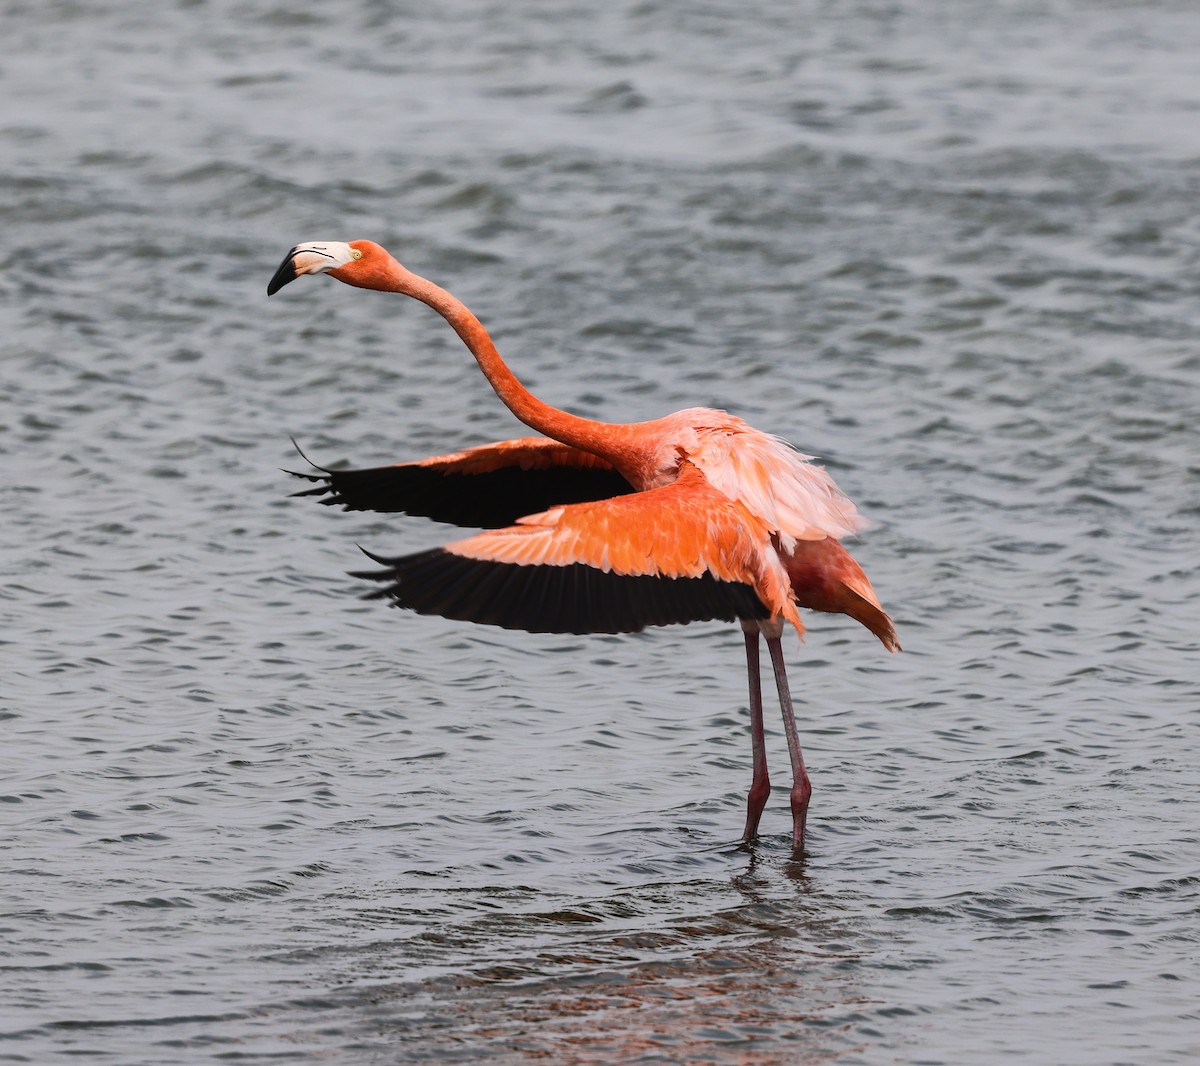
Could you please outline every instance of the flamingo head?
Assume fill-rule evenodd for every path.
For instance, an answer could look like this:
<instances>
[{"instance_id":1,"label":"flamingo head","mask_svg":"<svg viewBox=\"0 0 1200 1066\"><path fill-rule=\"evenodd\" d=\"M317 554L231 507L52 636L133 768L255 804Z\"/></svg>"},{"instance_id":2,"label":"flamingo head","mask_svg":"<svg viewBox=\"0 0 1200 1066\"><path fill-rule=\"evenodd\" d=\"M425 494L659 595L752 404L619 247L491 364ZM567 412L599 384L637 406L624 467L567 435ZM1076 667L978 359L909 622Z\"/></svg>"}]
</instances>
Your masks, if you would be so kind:
<instances>
[{"instance_id":1,"label":"flamingo head","mask_svg":"<svg viewBox=\"0 0 1200 1066\"><path fill-rule=\"evenodd\" d=\"M289 251L268 284L267 292L270 296L301 275L326 273L347 284L369 288L382 288L381 281L391 267L399 266L383 248L371 241L338 242L334 241L312 241L298 244Z\"/></svg>"}]
</instances>

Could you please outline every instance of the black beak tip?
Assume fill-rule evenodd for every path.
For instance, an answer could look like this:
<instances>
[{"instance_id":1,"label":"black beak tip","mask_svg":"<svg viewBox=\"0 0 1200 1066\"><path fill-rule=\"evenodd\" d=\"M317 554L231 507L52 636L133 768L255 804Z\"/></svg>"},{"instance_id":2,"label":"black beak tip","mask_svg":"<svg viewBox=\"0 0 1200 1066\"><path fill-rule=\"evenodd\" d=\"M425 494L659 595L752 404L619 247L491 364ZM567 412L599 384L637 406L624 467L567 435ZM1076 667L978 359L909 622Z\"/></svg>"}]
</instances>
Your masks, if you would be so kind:
<instances>
[{"instance_id":1,"label":"black beak tip","mask_svg":"<svg viewBox=\"0 0 1200 1066\"><path fill-rule=\"evenodd\" d=\"M273 295L286 285L295 280L298 276L295 270L293 258L296 249L292 249L285 257L268 284L267 289L268 296Z\"/></svg>"}]
</instances>

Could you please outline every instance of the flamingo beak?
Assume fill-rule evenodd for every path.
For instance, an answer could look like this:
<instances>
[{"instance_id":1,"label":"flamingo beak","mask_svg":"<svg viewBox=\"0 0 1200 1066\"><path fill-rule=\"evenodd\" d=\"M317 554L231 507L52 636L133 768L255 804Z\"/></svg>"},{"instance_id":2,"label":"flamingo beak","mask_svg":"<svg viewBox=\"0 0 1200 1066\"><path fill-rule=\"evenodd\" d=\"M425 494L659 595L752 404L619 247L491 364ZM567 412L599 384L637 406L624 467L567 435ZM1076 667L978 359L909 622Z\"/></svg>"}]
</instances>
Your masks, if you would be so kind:
<instances>
[{"instance_id":1,"label":"flamingo beak","mask_svg":"<svg viewBox=\"0 0 1200 1066\"><path fill-rule=\"evenodd\" d=\"M292 248L285 257L268 284L267 289L268 296L273 295L283 287L302 275L320 273L345 265L344 259L349 257L340 257L331 249L332 245L324 245L317 247L299 245Z\"/></svg>"},{"instance_id":2,"label":"flamingo beak","mask_svg":"<svg viewBox=\"0 0 1200 1066\"><path fill-rule=\"evenodd\" d=\"M289 251L272 277L267 287L268 296L274 295L280 289L287 284L295 280L298 276L294 260L296 253L298 249L294 247Z\"/></svg>"}]
</instances>

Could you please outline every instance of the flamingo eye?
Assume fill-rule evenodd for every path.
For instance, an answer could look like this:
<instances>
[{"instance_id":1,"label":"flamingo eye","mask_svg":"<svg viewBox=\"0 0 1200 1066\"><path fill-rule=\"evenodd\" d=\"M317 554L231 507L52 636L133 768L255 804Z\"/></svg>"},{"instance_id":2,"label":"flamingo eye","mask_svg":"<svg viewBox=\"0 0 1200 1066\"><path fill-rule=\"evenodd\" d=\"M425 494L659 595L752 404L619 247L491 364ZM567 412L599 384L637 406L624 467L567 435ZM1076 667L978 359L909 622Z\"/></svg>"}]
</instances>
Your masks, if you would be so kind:
<instances>
[{"instance_id":1,"label":"flamingo eye","mask_svg":"<svg viewBox=\"0 0 1200 1066\"><path fill-rule=\"evenodd\" d=\"M359 249L354 249L350 252L353 259L358 260L362 258L363 253Z\"/></svg>"}]
</instances>

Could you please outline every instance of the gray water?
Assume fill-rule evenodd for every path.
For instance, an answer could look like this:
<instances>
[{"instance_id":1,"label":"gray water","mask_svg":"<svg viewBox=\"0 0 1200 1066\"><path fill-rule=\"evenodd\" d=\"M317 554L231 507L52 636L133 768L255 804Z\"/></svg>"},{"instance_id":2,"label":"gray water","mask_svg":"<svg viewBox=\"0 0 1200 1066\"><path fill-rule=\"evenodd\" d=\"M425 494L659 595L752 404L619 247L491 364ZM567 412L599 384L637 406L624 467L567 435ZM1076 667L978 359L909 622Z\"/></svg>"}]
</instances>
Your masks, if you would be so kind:
<instances>
[{"instance_id":1,"label":"gray water","mask_svg":"<svg viewBox=\"0 0 1200 1066\"><path fill-rule=\"evenodd\" d=\"M245 0L27 0L0 13L2 652L0 1062L877 1063L1187 1063L1200 1053L1200 557L1195 530L1200 510L1200 10L1192 2L995 2L418 4ZM790 857L785 746L773 712L768 741L776 788L755 847L737 848L751 768L741 639L736 627L707 623L623 637L539 637L412 616L357 599L358 545L398 554L461 535L420 519L339 512L291 498L292 434L317 461L376 465L522 433L441 319L413 302L304 278L268 302L265 281L296 240L374 238L472 305L524 380L549 402L595 418L635 421L696 404L724 407L820 456L874 524L852 547L896 618L906 651L892 658L850 620L820 616L788 652L815 789L806 859Z\"/></svg>"}]
</instances>

